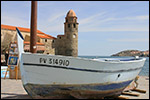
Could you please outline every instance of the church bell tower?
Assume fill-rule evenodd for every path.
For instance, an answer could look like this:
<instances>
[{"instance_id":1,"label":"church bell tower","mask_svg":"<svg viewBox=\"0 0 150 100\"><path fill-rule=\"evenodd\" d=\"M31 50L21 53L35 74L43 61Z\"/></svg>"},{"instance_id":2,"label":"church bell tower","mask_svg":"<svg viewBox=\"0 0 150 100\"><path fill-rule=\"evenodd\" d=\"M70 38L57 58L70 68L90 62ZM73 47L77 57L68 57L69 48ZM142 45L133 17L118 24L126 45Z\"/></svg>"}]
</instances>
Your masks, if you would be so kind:
<instances>
[{"instance_id":1,"label":"church bell tower","mask_svg":"<svg viewBox=\"0 0 150 100\"><path fill-rule=\"evenodd\" d=\"M64 29L66 40L65 46L66 44L65 48L66 46L65 55L68 56L72 56L77 57L78 55L78 26L79 22L78 24L77 19L75 12L71 9L71 11L70 9L66 16L64 25Z\"/></svg>"}]
</instances>

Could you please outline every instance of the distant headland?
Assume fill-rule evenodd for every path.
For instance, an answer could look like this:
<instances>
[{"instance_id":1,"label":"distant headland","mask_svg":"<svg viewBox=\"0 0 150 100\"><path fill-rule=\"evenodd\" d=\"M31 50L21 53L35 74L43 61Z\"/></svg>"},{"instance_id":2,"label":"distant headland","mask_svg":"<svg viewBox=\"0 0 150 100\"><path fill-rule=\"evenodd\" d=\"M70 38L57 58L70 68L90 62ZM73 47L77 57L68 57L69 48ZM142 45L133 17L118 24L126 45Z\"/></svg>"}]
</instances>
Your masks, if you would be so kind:
<instances>
[{"instance_id":1,"label":"distant headland","mask_svg":"<svg viewBox=\"0 0 150 100\"><path fill-rule=\"evenodd\" d=\"M134 50L125 50L123 51L122 51L116 54L110 55L113 56L136 56L145 57L149 57L149 50L144 51Z\"/></svg>"}]
</instances>

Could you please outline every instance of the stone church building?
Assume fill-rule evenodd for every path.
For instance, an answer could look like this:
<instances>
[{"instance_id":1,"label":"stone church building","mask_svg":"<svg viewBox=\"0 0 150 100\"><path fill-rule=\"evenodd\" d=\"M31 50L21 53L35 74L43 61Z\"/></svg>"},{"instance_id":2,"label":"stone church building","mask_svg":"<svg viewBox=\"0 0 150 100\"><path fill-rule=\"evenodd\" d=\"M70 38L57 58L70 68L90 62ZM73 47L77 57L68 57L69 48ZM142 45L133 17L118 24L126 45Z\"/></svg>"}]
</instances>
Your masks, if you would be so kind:
<instances>
[{"instance_id":1,"label":"stone church building","mask_svg":"<svg viewBox=\"0 0 150 100\"><path fill-rule=\"evenodd\" d=\"M57 55L61 55L72 56L77 57L78 55L78 24L76 15L74 11L72 10L70 10L67 14L65 19L64 28L64 35L58 35L56 40L55 38L55 54Z\"/></svg>"},{"instance_id":2,"label":"stone church building","mask_svg":"<svg viewBox=\"0 0 150 100\"><path fill-rule=\"evenodd\" d=\"M66 16L64 26L64 35L57 35L57 38L54 37L50 35L44 33L38 30L37 31L37 53L50 54L60 55L71 56L77 57L78 55L78 24L76 15L74 11L70 9ZM1 24L1 53L3 53L8 49L10 42L16 42L17 40L17 35L16 28L15 26L5 25ZM25 40L24 41L24 48L25 52L29 52L30 50L30 29L28 28L17 27L21 32Z\"/></svg>"}]
</instances>

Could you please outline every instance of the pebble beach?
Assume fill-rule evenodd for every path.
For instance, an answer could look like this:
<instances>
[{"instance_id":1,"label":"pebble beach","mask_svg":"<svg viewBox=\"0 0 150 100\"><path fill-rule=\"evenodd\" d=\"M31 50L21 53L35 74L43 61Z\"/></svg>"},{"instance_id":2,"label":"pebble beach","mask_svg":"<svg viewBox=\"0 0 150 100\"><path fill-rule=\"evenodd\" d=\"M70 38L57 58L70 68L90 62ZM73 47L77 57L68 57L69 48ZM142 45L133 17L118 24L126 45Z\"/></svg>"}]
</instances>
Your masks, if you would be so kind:
<instances>
[{"instance_id":1,"label":"pebble beach","mask_svg":"<svg viewBox=\"0 0 150 100\"><path fill-rule=\"evenodd\" d=\"M22 82L21 80L9 79L2 79L1 77L1 99L32 99L27 93L24 89L23 87ZM139 96L135 96L121 95L123 97L127 97L129 99L149 99L149 77L147 76L140 76L137 82L138 82L139 85L138 85L137 89L145 90L146 92L147 93L142 93L135 91L131 93L134 93L139 94Z\"/></svg>"}]
</instances>

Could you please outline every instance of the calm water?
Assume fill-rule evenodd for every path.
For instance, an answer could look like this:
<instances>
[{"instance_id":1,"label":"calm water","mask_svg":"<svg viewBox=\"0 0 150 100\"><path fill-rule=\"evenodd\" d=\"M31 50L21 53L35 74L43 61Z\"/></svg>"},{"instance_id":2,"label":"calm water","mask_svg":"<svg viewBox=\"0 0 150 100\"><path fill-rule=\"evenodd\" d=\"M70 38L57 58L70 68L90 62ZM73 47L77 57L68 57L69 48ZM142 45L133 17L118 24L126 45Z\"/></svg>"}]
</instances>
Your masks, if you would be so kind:
<instances>
[{"instance_id":1,"label":"calm water","mask_svg":"<svg viewBox=\"0 0 150 100\"><path fill-rule=\"evenodd\" d=\"M144 66L139 74L141 76L149 76L149 57L145 57L146 59ZM129 58L127 57L119 57L113 56L115 57L109 56L80 56L78 57L87 58L91 58L89 59L93 58L91 59L96 58Z\"/></svg>"}]
</instances>

